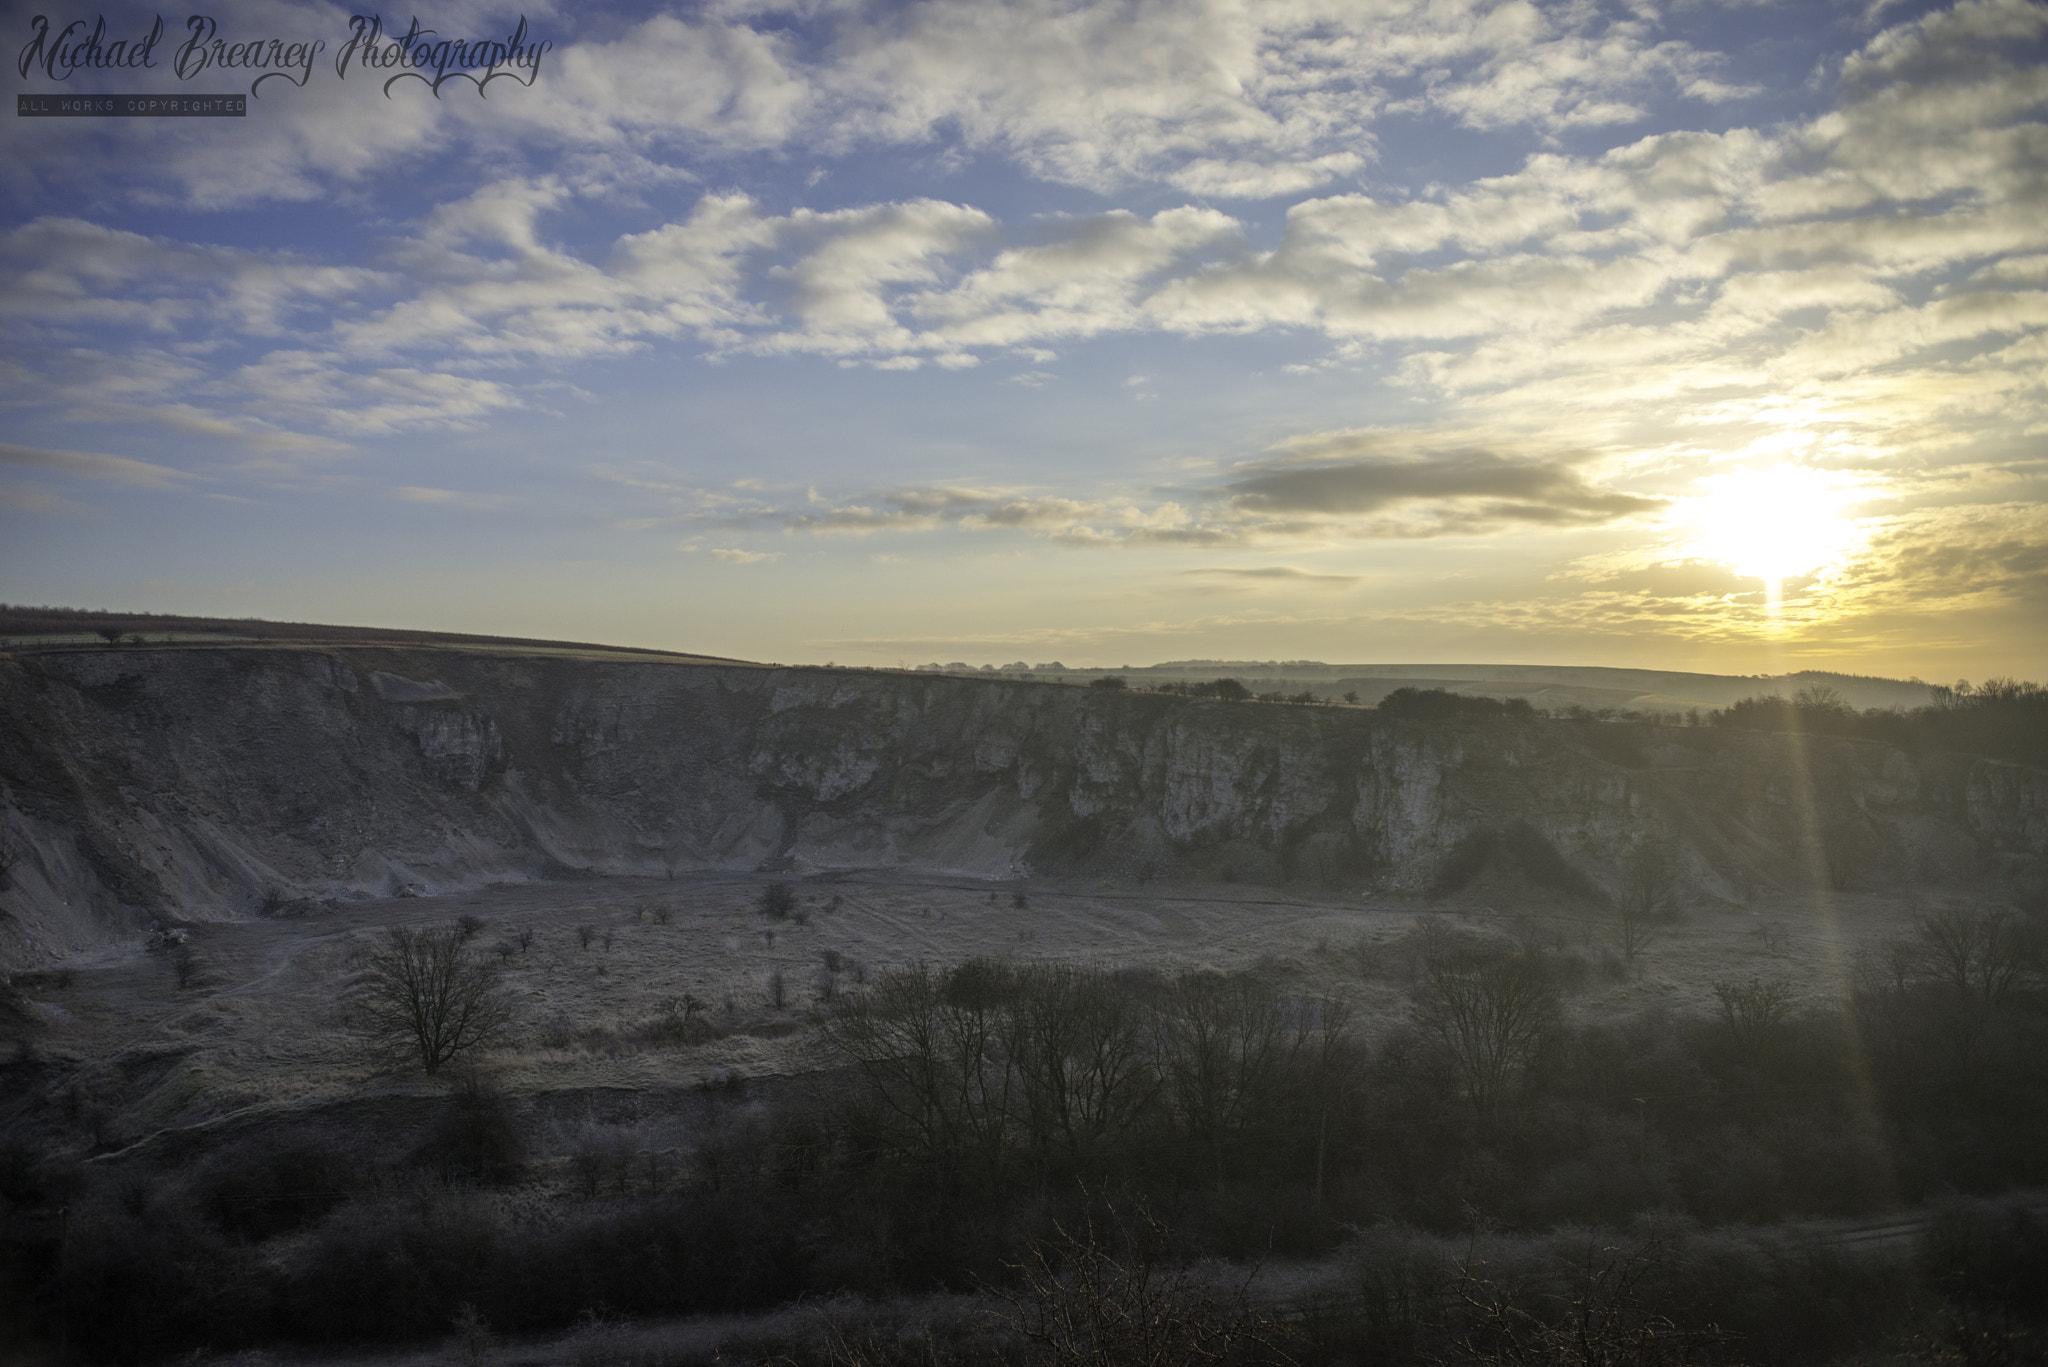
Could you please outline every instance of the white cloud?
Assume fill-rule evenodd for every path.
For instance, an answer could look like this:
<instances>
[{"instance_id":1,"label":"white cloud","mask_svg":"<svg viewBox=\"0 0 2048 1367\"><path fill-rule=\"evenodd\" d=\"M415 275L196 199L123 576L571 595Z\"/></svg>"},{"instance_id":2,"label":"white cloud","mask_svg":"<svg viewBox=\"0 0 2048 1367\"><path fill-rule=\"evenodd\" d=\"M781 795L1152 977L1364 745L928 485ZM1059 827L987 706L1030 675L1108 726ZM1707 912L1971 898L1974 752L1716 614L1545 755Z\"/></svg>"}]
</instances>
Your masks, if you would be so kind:
<instances>
[{"instance_id":1,"label":"white cloud","mask_svg":"<svg viewBox=\"0 0 2048 1367\"><path fill-rule=\"evenodd\" d=\"M2037 367L2021 346L2046 326L2034 261L2048 258L2048 195L2038 169L2048 71L2004 56L2014 41L2048 33L2048 5L1973 0L1881 34L1846 65L1840 108L1787 130L1653 134L1593 156L1537 154L1514 172L1410 195L1339 193L1292 204L1277 245L1256 248L1239 216L1194 205L1000 223L984 209L935 197L774 214L743 193L704 193L682 218L581 249L553 234L588 192L564 176L507 175L430 211L369 267L329 265L297 254L172 242L67 218L44 218L1 237L0 308L47 347L0 378L13 403L83 407L283 451L417 427L471 427L522 403L511 369L622 354L675 338L712 353L810 354L889 369L970 368L993 351L1051 360L1050 346L1118 334L1312 330L1343 360L1388 347L1400 384L1523 415L1525 436L1657 402L1672 422L1719 422L1795 394L1836 412L1856 393L1867 430L1903 434L1904 407L1999 403L2023 425L2043 410ZM1280 170L1331 155L1323 142L1380 105L1379 83L1430 71L1427 99L1482 124L1501 117L1510 86L1552 123L1590 119L1625 87L1706 78L1700 57L1658 40L1648 18L1601 19L1581 7L1230 5L1099 8L931 4L821 12L822 47L736 9L690 22L662 17L585 52L552 100L597 100L608 70L642 81L664 55L721 66L724 84L648 100L642 125L728 119L730 138L766 148L830 112L832 145L938 138L940 128L1083 184L1174 174L1242 146ZM569 120L565 134L646 155L647 138ZM47 383L68 367L95 382Z\"/></svg>"},{"instance_id":2,"label":"white cloud","mask_svg":"<svg viewBox=\"0 0 2048 1367\"><path fill-rule=\"evenodd\" d=\"M1374 157L1377 124L1390 112L1446 117L1483 129L1526 125L1549 131L1635 121L1650 95L1725 99L1713 57L1660 35L1649 10L1576 3L1444 3L1432 0L935 0L815 5L729 4L623 22L607 12L533 9L532 31L557 43L531 88L495 84L488 99L402 87L384 99L373 76L336 80L323 70L304 90L267 92L260 113L231 143L191 128L0 129L15 177L48 188L212 207L318 198L447 154L482 153L501 166L523 154L571 154L596 175L659 172L683 160L761 153L843 157L882 147L930 147L958 160L994 155L1041 179L1106 191L1150 183L1198 196L1263 198L1306 193L1358 174ZM345 34L347 10L321 0L226 0L215 9L225 32ZM493 6L436 11L442 32L499 33L513 16ZM118 0L107 11L115 29L150 23L143 7ZM123 183L106 177L108 164L133 168Z\"/></svg>"},{"instance_id":3,"label":"white cloud","mask_svg":"<svg viewBox=\"0 0 2048 1367\"><path fill-rule=\"evenodd\" d=\"M285 423L317 423L350 436L371 437L410 431L475 428L492 413L523 406L515 390L497 382L406 367L385 367L360 371L346 368L335 355L287 349L271 353L258 362L240 369L231 378L235 391L263 416Z\"/></svg>"},{"instance_id":4,"label":"white cloud","mask_svg":"<svg viewBox=\"0 0 2048 1367\"><path fill-rule=\"evenodd\" d=\"M245 334L271 336L285 334L293 315L330 307L380 282L372 271L319 264L294 253L184 244L108 228L75 218L42 218L0 235L0 259L8 267L0 282L0 311L18 326L34 327L46 337L63 338L90 326L110 326L164 335L194 324L228 328Z\"/></svg>"}]
</instances>

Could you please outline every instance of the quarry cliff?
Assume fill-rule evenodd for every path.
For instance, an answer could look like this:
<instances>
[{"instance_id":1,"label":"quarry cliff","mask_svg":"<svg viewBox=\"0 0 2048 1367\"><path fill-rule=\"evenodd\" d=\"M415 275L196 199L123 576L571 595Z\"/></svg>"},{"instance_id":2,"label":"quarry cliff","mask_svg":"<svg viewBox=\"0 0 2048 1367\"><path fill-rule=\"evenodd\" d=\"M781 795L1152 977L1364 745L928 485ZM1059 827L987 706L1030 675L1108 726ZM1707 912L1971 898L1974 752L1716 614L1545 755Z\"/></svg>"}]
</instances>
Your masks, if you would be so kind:
<instances>
[{"instance_id":1,"label":"quarry cliff","mask_svg":"<svg viewBox=\"0 0 2048 1367\"><path fill-rule=\"evenodd\" d=\"M705 867L796 872L899 865L999 879L1041 876L1220 881L1356 892L1428 889L1491 833L1516 832L1502 848L1546 851L1550 875L1495 855L1497 877L1548 879L1559 895L1595 901L1615 888L1628 853L1650 842L1670 852L1692 896L1736 901L1774 890L1954 884L2026 873L2048 863L2048 772L1970 755L1908 752L1870 741L1618 722L1397 720L1361 708L1243 703L891 672L597 659L461 649L267 646L0 654L0 814L13 859L0 890L0 965L23 966L134 938L160 922L317 912L324 902L462 891L498 882L601 875L665 876Z\"/></svg>"}]
</instances>

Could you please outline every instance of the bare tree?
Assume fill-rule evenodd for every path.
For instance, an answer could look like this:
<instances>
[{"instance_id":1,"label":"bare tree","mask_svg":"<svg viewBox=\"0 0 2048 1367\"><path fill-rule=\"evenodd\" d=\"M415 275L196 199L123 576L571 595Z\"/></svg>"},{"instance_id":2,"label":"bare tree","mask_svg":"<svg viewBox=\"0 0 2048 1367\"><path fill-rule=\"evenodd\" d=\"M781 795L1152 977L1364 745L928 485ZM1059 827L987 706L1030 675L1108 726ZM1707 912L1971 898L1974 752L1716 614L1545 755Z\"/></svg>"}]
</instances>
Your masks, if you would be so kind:
<instances>
[{"instance_id":1,"label":"bare tree","mask_svg":"<svg viewBox=\"0 0 2048 1367\"><path fill-rule=\"evenodd\" d=\"M937 1166L953 1151L952 1121L947 1103L952 1090L946 1075L942 1038L942 979L927 964L919 963L881 975L870 990L843 997L836 1010L821 1020L819 1037L832 1061L851 1066L864 1083L869 1113L862 1118L889 1146Z\"/></svg>"},{"instance_id":2,"label":"bare tree","mask_svg":"<svg viewBox=\"0 0 2048 1367\"><path fill-rule=\"evenodd\" d=\"M1040 1160L1079 1165L1100 1148L1117 1142L1141 1119L1159 1092L1159 1082L1150 1062L1145 1026L1147 1004L1133 983L1060 965L1041 965L1024 970L1003 1024L1005 1052L1016 1070L1025 1129Z\"/></svg>"},{"instance_id":3,"label":"bare tree","mask_svg":"<svg viewBox=\"0 0 2048 1367\"><path fill-rule=\"evenodd\" d=\"M1483 1121L1491 1121L1507 1093L1555 1025L1558 1015L1558 993L1539 962L1520 955L1496 957L1461 956L1438 958L1429 963L1416 1013L1419 1024L1446 1048L1469 1102Z\"/></svg>"},{"instance_id":4,"label":"bare tree","mask_svg":"<svg viewBox=\"0 0 2048 1367\"><path fill-rule=\"evenodd\" d=\"M986 1170L999 1161L1008 1142L1014 1076L1002 1054L1001 1025L1013 990L1010 971L989 963L970 961L946 973L919 963L881 975L867 990L846 994L820 1024L819 1039L832 1058L851 1067L865 1085L867 1111L858 1121L886 1145L928 1169L941 1186L970 1163Z\"/></svg>"},{"instance_id":5,"label":"bare tree","mask_svg":"<svg viewBox=\"0 0 2048 1367\"><path fill-rule=\"evenodd\" d=\"M1793 997L1792 983L1781 980L1752 977L1742 982L1718 980L1711 985L1721 1005L1722 1015L1738 1050L1746 1061L1753 1064L1759 1060L1771 1036L1790 1014Z\"/></svg>"},{"instance_id":6,"label":"bare tree","mask_svg":"<svg viewBox=\"0 0 2048 1367\"><path fill-rule=\"evenodd\" d=\"M1999 1007L2035 965L2032 949L2020 920L2008 911L1972 911L1949 909L1920 917L1910 941L1919 975L1949 989L1956 997L1984 1007Z\"/></svg>"},{"instance_id":7,"label":"bare tree","mask_svg":"<svg viewBox=\"0 0 2048 1367\"><path fill-rule=\"evenodd\" d=\"M1853 969L1854 1001L1866 1043L1895 1067L1903 1062L1907 1041L1905 1013L1915 984L1915 955L1909 942L1894 938L1864 948L1855 958Z\"/></svg>"},{"instance_id":8,"label":"bare tree","mask_svg":"<svg viewBox=\"0 0 2048 1367\"><path fill-rule=\"evenodd\" d=\"M1677 906L1678 883L1675 863L1666 847L1659 842L1645 841L1632 849L1623 864L1614 914L1616 939L1626 965L1633 969L1639 956L1656 938L1659 925L1670 918Z\"/></svg>"},{"instance_id":9,"label":"bare tree","mask_svg":"<svg viewBox=\"0 0 2048 1367\"><path fill-rule=\"evenodd\" d=\"M1348 1004L1326 996L1303 1014L1297 1028L1305 1043L1296 1053L1306 1060L1307 1101L1315 1117L1316 1137L1314 1196L1317 1206L1322 1204L1332 1119L1348 1099L1357 1082L1351 1027L1353 1012Z\"/></svg>"},{"instance_id":10,"label":"bare tree","mask_svg":"<svg viewBox=\"0 0 2048 1367\"><path fill-rule=\"evenodd\" d=\"M1249 974L1199 971L1181 974L1168 985L1159 1006L1157 1052L1169 1095L1187 1127L1209 1147L1219 1183L1225 1176L1225 1146L1272 1113L1276 1087L1293 1060L1293 1048L1300 1046L1277 997Z\"/></svg>"},{"instance_id":11,"label":"bare tree","mask_svg":"<svg viewBox=\"0 0 2048 1367\"><path fill-rule=\"evenodd\" d=\"M1910 934L1886 941L1863 967L1858 996L1859 1007L1895 1062L1903 1062L1908 1020L1931 1026L1945 1054L1945 1068L1952 1081L1974 1076L1987 1061L1995 1017L2039 980L2043 966L2040 942L2032 928L2011 911L1947 909L1921 915Z\"/></svg>"},{"instance_id":12,"label":"bare tree","mask_svg":"<svg viewBox=\"0 0 2048 1367\"><path fill-rule=\"evenodd\" d=\"M414 1058L431 1075L459 1054L487 1044L502 1035L512 1018L512 1004L497 966L467 949L461 928L425 929L395 927L389 932L386 944L370 956L368 967L358 986L356 1002L363 1031L373 1047L397 1057Z\"/></svg>"}]
</instances>

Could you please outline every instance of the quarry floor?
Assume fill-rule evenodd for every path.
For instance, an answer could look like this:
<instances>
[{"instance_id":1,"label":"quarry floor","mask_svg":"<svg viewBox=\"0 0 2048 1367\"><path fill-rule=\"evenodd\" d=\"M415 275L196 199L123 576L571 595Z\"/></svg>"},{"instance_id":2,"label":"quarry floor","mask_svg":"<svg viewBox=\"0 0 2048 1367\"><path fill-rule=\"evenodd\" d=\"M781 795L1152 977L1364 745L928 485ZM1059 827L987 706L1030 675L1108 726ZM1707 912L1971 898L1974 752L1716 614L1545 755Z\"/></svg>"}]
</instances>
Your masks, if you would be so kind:
<instances>
[{"instance_id":1,"label":"quarry floor","mask_svg":"<svg viewBox=\"0 0 2048 1367\"><path fill-rule=\"evenodd\" d=\"M1848 894L1779 897L1742 907L1696 904L1663 926L1632 968L1623 965L1608 921L1500 886L1438 901L1393 895L1317 894L1216 884L1182 887L1010 882L892 870L800 875L698 873L665 880L604 879L507 885L459 895L346 903L310 916L190 926L191 975L181 988L171 957L131 942L38 974L17 976L40 1019L39 1057L76 1075L112 1117L107 1146L375 1096L438 1094L442 1083L371 1060L348 1025L345 990L391 925L436 926L473 916L477 949L501 958L521 1015L517 1031L485 1062L513 1096L625 1096L797 1075L810 1066L804 1022L825 995L895 965L986 957L1116 967L1258 969L1298 995L1345 998L1368 1033L1407 1019L1410 993L1390 950L1429 919L1481 933L1513 936L1585 963L1564 999L1579 1018L1619 1017L1648 1008L1714 1010L1713 981L1757 976L1786 979L1806 998L1836 995L1860 945L1900 932L1940 898ZM721 1037L689 1044L661 1043L650 1027L684 1008L689 997ZM763 888L777 880L794 885L798 910L777 920L758 910Z\"/></svg>"}]
</instances>

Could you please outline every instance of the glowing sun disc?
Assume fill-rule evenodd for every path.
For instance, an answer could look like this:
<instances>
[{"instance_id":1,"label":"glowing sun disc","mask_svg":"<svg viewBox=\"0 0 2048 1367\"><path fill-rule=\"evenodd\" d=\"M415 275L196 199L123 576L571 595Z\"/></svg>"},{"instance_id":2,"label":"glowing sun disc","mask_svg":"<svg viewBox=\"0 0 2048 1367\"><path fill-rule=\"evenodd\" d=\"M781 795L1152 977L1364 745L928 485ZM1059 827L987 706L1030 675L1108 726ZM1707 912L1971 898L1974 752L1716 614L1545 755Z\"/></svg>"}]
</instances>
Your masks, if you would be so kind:
<instances>
[{"instance_id":1,"label":"glowing sun disc","mask_svg":"<svg viewBox=\"0 0 2048 1367\"><path fill-rule=\"evenodd\" d=\"M1699 557L1728 564L1738 575L1761 579L1774 586L1781 581L1825 569L1837 562L1860 538L1856 524L1842 515L1851 495L1840 475L1799 466L1783 465L1761 470L1740 470L1698 480L1709 492L1689 502L1688 519L1699 532L1693 551Z\"/></svg>"}]
</instances>

